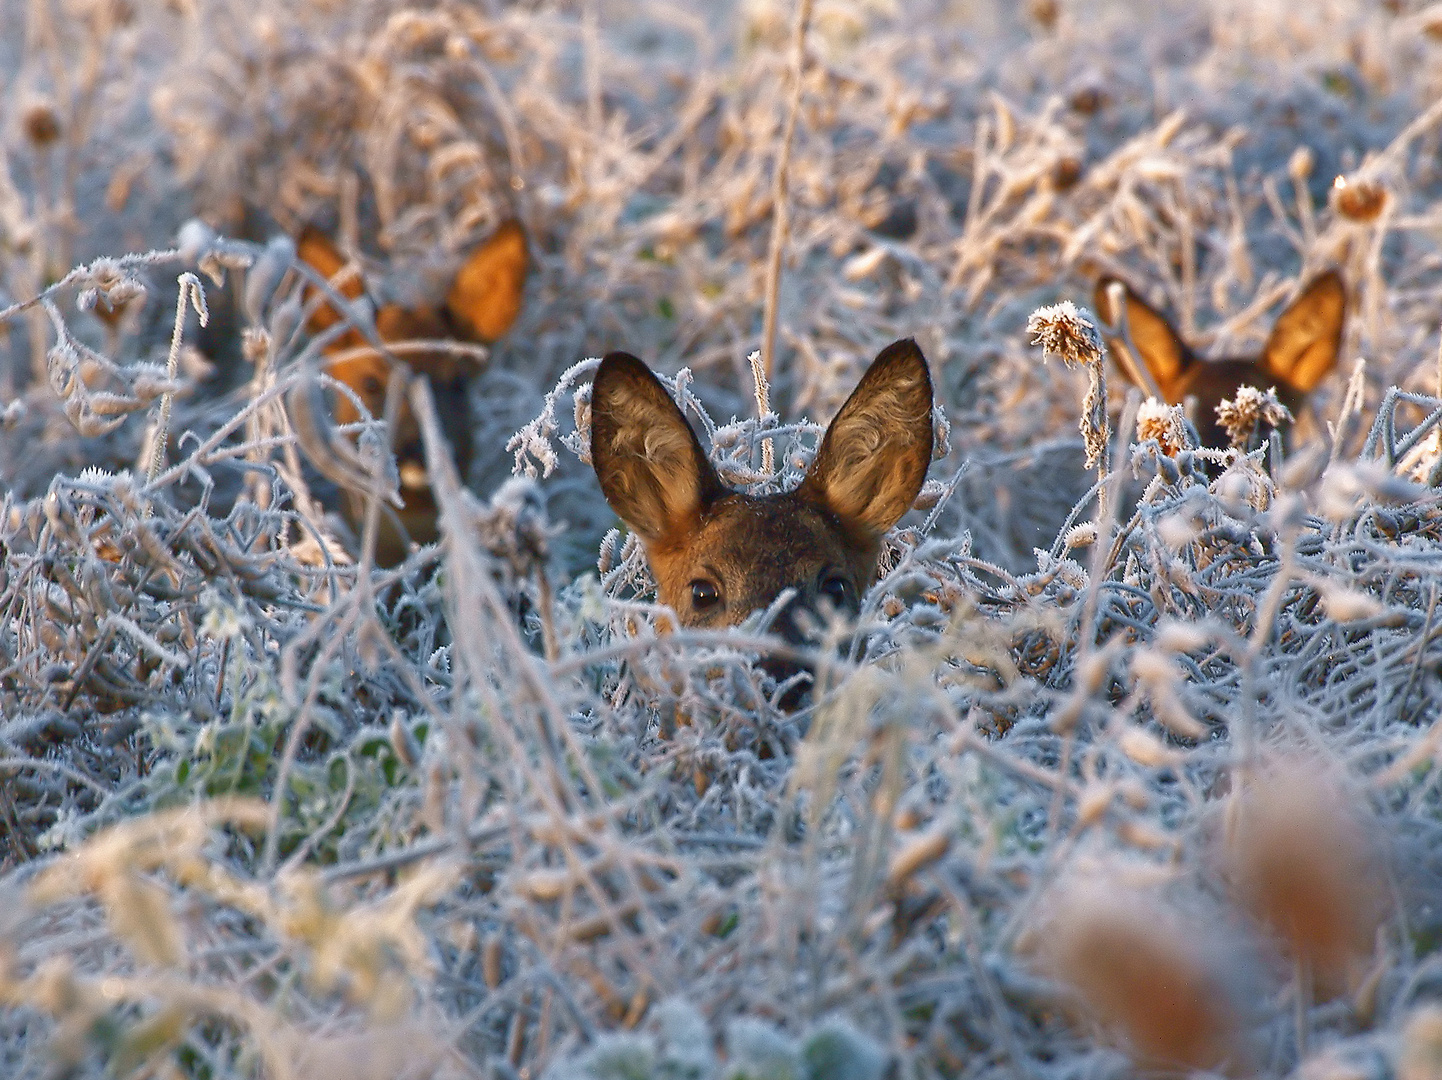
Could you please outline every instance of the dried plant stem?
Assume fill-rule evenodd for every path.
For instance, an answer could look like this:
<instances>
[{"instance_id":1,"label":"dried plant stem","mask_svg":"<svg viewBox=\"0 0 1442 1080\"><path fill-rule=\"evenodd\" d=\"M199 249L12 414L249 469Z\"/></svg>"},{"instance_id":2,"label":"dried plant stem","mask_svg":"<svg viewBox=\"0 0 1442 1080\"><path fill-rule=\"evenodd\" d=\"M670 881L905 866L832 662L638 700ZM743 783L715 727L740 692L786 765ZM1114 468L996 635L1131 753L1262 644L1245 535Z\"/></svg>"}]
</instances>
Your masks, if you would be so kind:
<instances>
[{"instance_id":1,"label":"dried plant stem","mask_svg":"<svg viewBox=\"0 0 1442 1080\"><path fill-rule=\"evenodd\" d=\"M182 342L187 301L194 305L203 327L208 323L208 313L203 288L195 275L187 271L178 276L179 288L175 320L167 360L167 379L172 382L177 378L179 353ZM167 392L161 395L159 414L154 428L146 477L148 484L153 484L165 462L165 450L168 440L168 431L174 394ZM150 516L152 509L147 503L146 516Z\"/></svg>"},{"instance_id":2,"label":"dried plant stem","mask_svg":"<svg viewBox=\"0 0 1442 1080\"><path fill-rule=\"evenodd\" d=\"M748 357L753 375L758 423L771 412L769 397L769 382L758 352L754 352ZM775 469L773 440L769 437L763 439L761 444L762 454L762 471L769 477L774 474Z\"/></svg>"},{"instance_id":3,"label":"dried plant stem","mask_svg":"<svg viewBox=\"0 0 1442 1080\"><path fill-rule=\"evenodd\" d=\"M1427 480L1428 486L1435 487L1442 478L1442 423L1439 423L1434 432L1435 451L1437 458L1431 469ZM1436 365L1436 378L1435 393L1438 399L1442 402L1442 333L1439 333L1439 338Z\"/></svg>"},{"instance_id":4,"label":"dried plant stem","mask_svg":"<svg viewBox=\"0 0 1442 1080\"><path fill-rule=\"evenodd\" d=\"M768 381L774 376L781 264L788 231L788 178L791 150L800 103L805 63L805 43L813 6L812 0L798 0L793 35L793 49L791 71L791 95L777 159L772 201L772 227L766 275L762 341L762 368Z\"/></svg>"},{"instance_id":5,"label":"dried plant stem","mask_svg":"<svg viewBox=\"0 0 1442 1080\"><path fill-rule=\"evenodd\" d=\"M39 306L59 293L96 276L92 264L85 264L74 268L63 277L27 300L12 303L0 310L0 323L7 321L18 314ZM182 254L179 250L167 249L137 254L109 257L107 261L119 269L153 266L180 258ZM45 375L42 349L42 366L39 373L41 377Z\"/></svg>"},{"instance_id":6,"label":"dried plant stem","mask_svg":"<svg viewBox=\"0 0 1442 1080\"><path fill-rule=\"evenodd\" d=\"M603 118L602 86L600 64L601 40L599 28L599 0L591 0L582 7L583 67L586 95L586 116L589 133L596 138L602 138Z\"/></svg>"},{"instance_id":7,"label":"dried plant stem","mask_svg":"<svg viewBox=\"0 0 1442 1080\"><path fill-rule=\"evenodd\" d=\"M544 567L538 567L537 574L538 603L543 636L544 654L548 663L555 663L559 658L560 652L554 619L554 597L552 587Z\"/></svg>"},{"instance_id":8,"label":"dried plant stem","mask_svg":"<svg viewBox=\"0 0 1442 1080\"><path fill-rule=\"evenodd\" d=\"M1107 406L1107 392L1103 360L1098 357L1088 364L1089 387L1084 408L1091 406L1088 412L1100 434L1103 448L1110 433ZM1102 523L1110 520L1109 493L1107 481L1109 476L1109 461L1104 449L1098 457L1096 465L1098 473L1098 500L1096 521L1099 538Z\"/></svg>"},{"instance_id":9,"label":"dried plant stem","mask_svg":"<svg viewBox=\"0 0 1442 1080\"><path fill-rule=\"evenodd\" d=\"M1140 353L1132 338L1126 307L1126 287L1119 281L1114 281L1109 284L1107 291L1108 304L1110 308L1112 330L1118 340L1124 344L1124 349L1119 353L1113 349L1112 354L1119 365L1124 367L1134 383L1142 388L1150 398L1162 402L1166 401L1155 378L1148 367L1139 361Z\"/></svg>"}]
</instances>

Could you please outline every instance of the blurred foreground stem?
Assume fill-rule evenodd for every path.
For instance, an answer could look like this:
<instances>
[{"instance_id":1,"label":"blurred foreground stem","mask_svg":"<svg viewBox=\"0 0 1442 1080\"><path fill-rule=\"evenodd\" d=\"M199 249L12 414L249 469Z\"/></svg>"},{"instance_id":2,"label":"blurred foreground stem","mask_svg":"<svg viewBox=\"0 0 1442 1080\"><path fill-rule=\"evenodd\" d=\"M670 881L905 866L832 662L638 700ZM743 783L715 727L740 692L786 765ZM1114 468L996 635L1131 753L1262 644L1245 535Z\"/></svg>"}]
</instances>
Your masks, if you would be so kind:
<instances>
[{"instance_id":1,"label":"blurred foreground stem","mask_svg":"<svg viewBox=\"0 0 1442 1080\"><path fill-rule=\"evenodd\" d=\"M798 0L792 42L791 95L778 154L772 197L773 226L769 249L765 289L762 344L762 365L767 381L774 379L779 292L782 258L788 227L788 183L789 161L802 90L805 61L805 43L813 7L813 0Z\"/></svg>"}]
</instances>

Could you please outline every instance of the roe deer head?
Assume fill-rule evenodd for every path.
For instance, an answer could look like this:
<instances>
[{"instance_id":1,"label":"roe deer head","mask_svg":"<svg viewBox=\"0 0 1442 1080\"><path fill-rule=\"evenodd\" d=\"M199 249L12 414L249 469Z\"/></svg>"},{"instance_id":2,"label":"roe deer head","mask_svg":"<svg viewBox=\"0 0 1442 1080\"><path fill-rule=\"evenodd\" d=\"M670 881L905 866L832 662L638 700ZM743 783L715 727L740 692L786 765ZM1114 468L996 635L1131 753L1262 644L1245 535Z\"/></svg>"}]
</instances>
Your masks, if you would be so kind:
<instances>
[{"instance_id":1,"label":"roe deer head","mask_svg":"<svg viewBox=\"0 0 1442 1080\"><path fill-rule=\"evenodd\" d=\"M776 631L795 645L806 639L801 612L859 614L861 596L875 579L883 536L913 504L924 480L933 449L932 387L926 361L914 341L907 339L888 346L878 355L826 431L807 474L793 491L764 495L740 493L723 483L686 418L657 378L640 360L624 352L612 352L603 359L592 386L592 462L608 504L642 541L662 602L672 608L683 626L716 628L737 624L753 611L770 605L786 588L796 596L777 614Z\"/></svg>"},{"instance_id":2,"label":"roe deer head","mask_svg":"<svg viewBox=\"0 0 1442 1080\"><path fill-rule=\"evenodd\" d=\"M430 379L437 411L459 469L464 476L472 452L466 394L471 366L452 352L405 343L450 339L490 344L505 334L518 315L529 259L525 232L517 220L508 220L470 254L457 273L441 305L380 304L375 313L375 332L400 360L402 381L416 374ZM395 565L405 557L411 541L427 543L437 539L437 506L429 484L418 425L402 395L390 440L398 464L402 508L384 506L375 559L381 566ZM382 418L395 359L372 348L359 330L351 326L326 344L326 373L345 385L372 418ZM349 260L320 232L307 228L296 243L299 258L332 281L333 287L349 301L362 298L365 285ZM352 424L363 418L355 400L343 393L332 394L329 408L335 424ZM311 333L320 333L338 324L343 317L330 304L320 303L306 323ZM358 528L364 517L366 498L357 492L345 491L346 517Z\"/></svg>"},{"instance_id":3,"label":"roe deer head","mask_svg":"<svg viewBox=\"0 0 1442 1080\"><path fill-rule=\"evenodd\" d=\"M1263 391L1275 386L1279 400L1295 414L1307 396L1335 366L1339 353L1347 296L1340 273L1331 269L1314 278L1278 318L1260 355L1207 360L1197 357L1168 320L1124 284L1127 328L1144 364L1169 405L1181 404L1187 395L1195 395L1198 401L1197 426L1203 447L1227 448L1229 441L1215 414L1218 402L1233 398L1240 387L1247 384ZM1119 321L1110 304L1109 287L1116 279L1104 276L1095 287L1097 313L1114 327ZM1110 334L1107 340L1123 376L1134 382L1139 381L1129 368L1124 341Z\"/></svg>"}]
</instances>

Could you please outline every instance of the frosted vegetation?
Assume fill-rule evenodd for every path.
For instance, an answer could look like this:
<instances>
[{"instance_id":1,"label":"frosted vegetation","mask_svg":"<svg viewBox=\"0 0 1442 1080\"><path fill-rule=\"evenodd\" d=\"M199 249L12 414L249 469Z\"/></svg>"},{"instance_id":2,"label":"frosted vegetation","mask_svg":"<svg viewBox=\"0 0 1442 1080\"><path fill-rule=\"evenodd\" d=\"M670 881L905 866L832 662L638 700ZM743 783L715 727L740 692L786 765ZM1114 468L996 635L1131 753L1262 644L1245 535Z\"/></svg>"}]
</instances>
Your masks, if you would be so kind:
<instances>
[{"instance_id":1,"label":"frosted vegetation","mask_svg":"<svg viewBox=\"0 0 1442 1080\"><path fill-rule=\"evenodd\" d=\"M0 924L0 1076L261 1078L1119 1078L1153 1070L1414 1080L1442 1076L1442 703L1439 321L1442 299L1442 12L1417 0L953 3L921 0L817 0L802 41L790 3L583 3L0 0ZM802 474L822 428L881 346L908 335L928 356L946 421L918 507L891 536L853 638L834 626L814 652L819 692L796 714L753 660L773 642L759 616L734 632L663 632L639 546L619 532L586 462L590 358L625 347L668 376L728 482L772 491ZM385 492L395 479L373 422L343 438L294 427L287 402L316 388L321 341L308 336L292 237L315 222L368 255L368 275L402 298L509 215L525 221L535 259L519 321L490 351L472 347L475 454L466 476L444 466L428 396L411 396L430 448L444 542L378 571L337 511L337 481ZM1083 356L1092 285L1105 272L1139 286L1206 355L1253 354L1298 283L1333 265L1345 274L1350 302L1341 363L1282 440L1248 453L1189 450L1185 424ZM768 302L778 164L785 157L787 230ZM769 306L779 329L765 394L751 372Z\"/></svg>"}]
</instances>

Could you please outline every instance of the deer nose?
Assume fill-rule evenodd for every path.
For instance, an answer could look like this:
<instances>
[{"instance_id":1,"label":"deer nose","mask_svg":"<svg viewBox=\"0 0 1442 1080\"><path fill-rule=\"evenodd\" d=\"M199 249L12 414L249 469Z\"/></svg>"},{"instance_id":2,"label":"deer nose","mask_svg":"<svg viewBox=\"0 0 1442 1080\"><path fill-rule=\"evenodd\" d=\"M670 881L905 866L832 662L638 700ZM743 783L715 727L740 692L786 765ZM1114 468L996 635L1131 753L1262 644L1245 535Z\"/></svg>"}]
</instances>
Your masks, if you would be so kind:
<instances>
[{"instance_id":1,"label":"deer nose","mask_svg":"<svg viewBox=\"0 0 1442 1080\"><path fill-rule=\"evenodd\" d=\"M776 612L770 624L771 632L792 647L804 648L817 645L829 621L821 609L832 605L817 603L815 598L808 596L803 586L793 585L793 594ZM771 656L762 658L760 667L779 684L793 682L777 701L778 708L786 712L793 712L810 702L814 679L814 668L810 663L791 657Z\"/></svg>"},{"instance_id":2,"label":"deer nose","mask_svg":"<svg viewBox=\"0 0 1442 1080\"><path fill-rule=\"evenodd\" d=\"M800 647L814 643L824 622L800 586L791 586L792 595L776 612L771 622L771 632L789 644Z\"/></svg>"}]
</instances>

